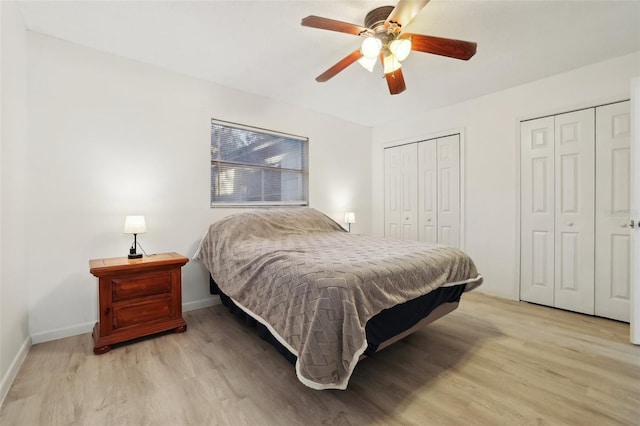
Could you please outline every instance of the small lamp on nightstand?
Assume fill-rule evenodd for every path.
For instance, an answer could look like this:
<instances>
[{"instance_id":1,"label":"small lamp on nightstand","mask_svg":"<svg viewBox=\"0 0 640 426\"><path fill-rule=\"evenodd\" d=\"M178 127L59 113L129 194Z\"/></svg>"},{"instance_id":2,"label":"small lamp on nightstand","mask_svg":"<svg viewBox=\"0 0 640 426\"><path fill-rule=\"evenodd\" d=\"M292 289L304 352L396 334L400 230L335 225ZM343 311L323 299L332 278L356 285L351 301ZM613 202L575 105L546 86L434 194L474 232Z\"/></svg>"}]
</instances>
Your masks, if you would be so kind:
<instances>
[{"instance_id":1,"label":"small lamp on nightstand","mask_svg":"<svg viewBox=\"0 0 640 426\"><path fill-rule=\"evenodd\" d=\"M137 234L146 232L146 227L145 220L144 216L138 215L132 216L126 216L124 228L124 233L134 235L134 241L129 251L128 258L133 259L141 258L142 254L136 252L137 246Z\"/></svg>"},{"instance_id":2,"label":"small lamp on nightstand","mask_svg":"<svg viewBox=\"0 0 640 426\"><path fill-rule=\"evenodd\" d=\"M353 212L346 212L345 215L344 222L348 224L348 230L350 233L350 227L352 223L356 223L355 217L355 213Z\"/></svg>"}]
</instances>

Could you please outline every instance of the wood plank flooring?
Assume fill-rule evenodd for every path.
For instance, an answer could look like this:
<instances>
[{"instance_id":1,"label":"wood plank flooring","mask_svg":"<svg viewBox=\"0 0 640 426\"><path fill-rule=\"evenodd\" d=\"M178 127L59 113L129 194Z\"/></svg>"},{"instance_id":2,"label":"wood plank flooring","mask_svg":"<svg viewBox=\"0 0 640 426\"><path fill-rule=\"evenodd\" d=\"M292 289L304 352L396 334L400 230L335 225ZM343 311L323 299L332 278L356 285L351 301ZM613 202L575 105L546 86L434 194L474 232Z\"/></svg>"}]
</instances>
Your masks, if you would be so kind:
<instances>
[{"instance_id":1,"label":"wood plank flooring","mask_svg":"<svg viewBox=\"0 0 640 426\"><path fill-rule=\"evenodd\" d=\"M33 346L1 409L0 425L23 425L337 425L640 425L640 347L630 345L628 324L473 293L465 294L458 310L359 364L346 391L314 391L297 381L293 367L249 327L229 314L221 305L186 313L187 333L167 334L116 347L106 355L94 356L90 333Z\"/></svg>"}]
</instances>

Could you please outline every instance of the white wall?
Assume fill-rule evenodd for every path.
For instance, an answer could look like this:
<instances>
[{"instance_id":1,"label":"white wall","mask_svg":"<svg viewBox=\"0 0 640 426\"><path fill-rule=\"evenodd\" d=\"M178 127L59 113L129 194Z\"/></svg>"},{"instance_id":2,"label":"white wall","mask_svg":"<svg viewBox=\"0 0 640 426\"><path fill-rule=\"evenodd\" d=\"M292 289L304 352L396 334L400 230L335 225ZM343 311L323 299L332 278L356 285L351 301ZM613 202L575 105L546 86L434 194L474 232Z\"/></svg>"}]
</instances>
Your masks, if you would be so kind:
<instances>
[{"instance_id":1,"label":"white wall","mask_svg":"<svg viewBox=\"0 0 640 426\"><path fill-rule=\"evenodd\" d=\"M640 52L603 62L451 106L415 115L398 124L373 129L373 233L382 235L384 231L383 222L383 146L397 140L421 140L432 134L460 128L465 129L465 180L465 250L475 261L485 280L479 291L507 298L518 299L519 248L517 244L518 222L518 165L519 120L596 105L605 102L630 98L630 79L640 73Z\"/></svg>"},{"instance_id":2,"label":"white wall","mask_svg":"<svg viewBox=\"0 0 640 426\"><path fill-rule=\"evenodd\" d=\"M210 150L210 118L214 118L310 137L310 204L340 221L345 210L357 211L358 217L357 232L368 232L370 228L371 184L370 129L281 103L229 89L35 33L29 33L28 92L29 123L27 200L29 317L30 331L35 342L89 331L97 316L97 287L95 279L89 274L88 261L94 258L125 256L132 237L121 233L126 214L146 215L147 233L139 235L139 241L148 253L176 251L191 258L208 224L238 210L209 208ZM183 302L187 310L211 303L206 272L197 262L191 262L183 268Z\"/></svg>"},{"instance_id":3,"label":"white wall","mask_svg":"<svg viewBox=\"0 0 640 426\"><path fill-rule=\"evenodd\" d=\"M25 196L27 139L26 74L27 53L26 30L15 2L0 2L0 51L1 55L0 86L0 237L0 401L3 400L30 346L28 327L27 292L26 274L27 252L25 221L26 195Z\"/></svg>"}]
</instances>

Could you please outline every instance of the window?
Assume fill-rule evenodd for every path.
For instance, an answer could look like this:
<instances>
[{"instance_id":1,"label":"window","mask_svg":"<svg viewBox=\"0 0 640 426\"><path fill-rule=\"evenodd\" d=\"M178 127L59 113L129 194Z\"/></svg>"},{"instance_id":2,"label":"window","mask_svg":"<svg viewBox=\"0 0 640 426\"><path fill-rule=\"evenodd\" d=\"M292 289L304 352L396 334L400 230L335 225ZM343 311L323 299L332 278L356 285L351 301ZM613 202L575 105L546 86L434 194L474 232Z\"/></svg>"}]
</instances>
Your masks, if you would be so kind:
<instances>
[{"instance_id":1,"label":"window","mask_svg":"<svg viewBox=\"0 0 640 426\"><path fill-rule=\"evenodd\" d=\"M266 205L308 205L308 163L307 159L308 139L296 136L212 119L211 124L211 206Z\"/></svg>"}]
</instances>

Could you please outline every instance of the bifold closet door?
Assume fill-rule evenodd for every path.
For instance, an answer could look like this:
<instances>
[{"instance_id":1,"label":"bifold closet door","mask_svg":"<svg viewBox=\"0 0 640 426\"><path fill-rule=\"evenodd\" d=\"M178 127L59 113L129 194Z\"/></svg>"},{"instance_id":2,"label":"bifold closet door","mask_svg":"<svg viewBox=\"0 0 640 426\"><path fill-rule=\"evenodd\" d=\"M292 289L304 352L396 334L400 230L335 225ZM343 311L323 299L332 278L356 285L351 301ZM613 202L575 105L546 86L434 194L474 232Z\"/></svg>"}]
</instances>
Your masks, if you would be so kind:
<instances>
[{"instance_id":1,"label":"bifold closet door","mask_svg":"<svg viewBox=\"0 0 640 426\"><path fill-rule=\"evenodd\" d=\"M460 135L456 134L450 136L418 142L418 173L419 239L423 241L443 244L455 247L460 247Z\"/></svg>"},{"instance_id":2,"label":"bifold closet door","mask_svg":"<svg viewBox=\"0 0 640 426\"><path fill-rule=\"evenodd\" d=\"M594 234L595 220L594 216L595 194L595 109L587 109L555 116L555 277L554 306L569 310L594 315Z\"/></svg>"},{"instance_id":3,"label":"bifold closet door","mask_svg":"<svg viewBox=\"0 0 640 426\"><path fill-rule=\"evenodd\" d=\"M521 298L527 301L590 314L594 313L594 155L595 121L593 108L524 122L521 126Z\"/></svg>"},{"instance_id":4,"label":"bifold closet door","mask_svg":"<svg viewBox=\"0 0 640 426\"><path fill-rule=\"evenodd\" d=\"M437 139L433 139L418 143L418 199L419 215L418 219L419 225L419 240L434 243L438 243L438 189L437 176L438 172L437 161Z\"/></svg>"},{"instance_id":5,"label":"bifold closet door","mask_svg":"<svg viewBox=\"0 0 640 426\"><path fill-rule=\"evenodd\" d=\"M625 321L630 319L630 273L632 261L630 250L630 135L631 122L629 102L621 102L600 107L587 109L521 123L521 299L578 312Z\"/></svg>"},{"instance_id":6,"label":"bifold closet door","mask_svg":"<svg viewBox=\"0 0 640 426\"><path fill-rule=\"evenodd\" d=\"M460 157L459 136L458 134L437 139L437 153L438 189L437 193L438 201L438 215L437 219L438 231L438 243L456 247L460 247Z\"/></svg>"},{"instance_id":7,"label":"bifold closet door","mask_svg":"<svg viewBox=\"0 0 640 426\"><path fill-rule=\"evenodd\" d=\"M596 111L596 210L595 285L595 315L602 316L628 322L630 318L630 270L631 266L630 241L630 133L631 125L629 101L598 107Z\"/></svg>"},{"instance_id":8,"label":"bifold closet door","mask_svg":"<svg viewBox=\"0 0 640 426\"><path fill-rule=\"evenodd\" d=\"M385 201L385 236L405 240L418 240L417 167L417 144L414 143L390 148L384 149Z\"/></svg>"},{"instance_id":9,"label":"bifold closet door","mask_svg":"<svg viewBox=\"0 0 640 426\"><path fill-rule=\"evenodd\" d=\"M554 146L554 117L546 117L521 123L521 300L550 306L554 306L554 264L555 254L554 223L555 217L554 176L555 163Z\"/></svg>"}]
</instances>

